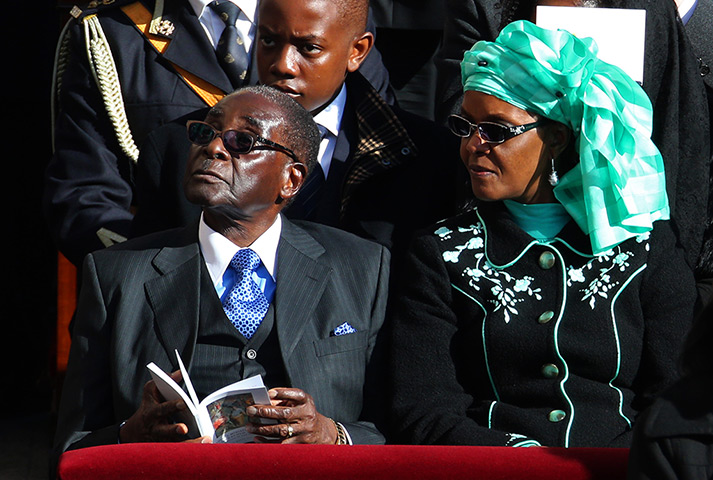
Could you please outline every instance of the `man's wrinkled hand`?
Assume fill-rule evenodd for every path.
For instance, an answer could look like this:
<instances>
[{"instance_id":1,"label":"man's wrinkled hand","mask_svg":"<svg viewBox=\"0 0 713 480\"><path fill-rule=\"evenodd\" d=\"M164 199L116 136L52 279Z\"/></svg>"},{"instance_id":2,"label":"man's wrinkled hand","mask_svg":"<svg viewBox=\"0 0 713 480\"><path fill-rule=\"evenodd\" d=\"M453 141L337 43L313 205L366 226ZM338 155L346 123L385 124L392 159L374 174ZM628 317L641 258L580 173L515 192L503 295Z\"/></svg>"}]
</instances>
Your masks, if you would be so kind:
<instances>
[{"instance_id":1,"label":"man's wrinkled hand","mask_svg":"<svg viewBox=\"0 0 713 480\"><path fill-rule=\"evenodd\" d=\"M257 417L276 420L278 424L270 424L250 423L247 427L248 431L256 435L255 441L261 443L277 442L288 443L335 444L337 437L337 431L333 421L317 412L313 397L299 388L275 388L268 391L271 401L271 405L251 405L246 412L251 417Z\"/></svg>"},{"instance_id":2,"label":"man's wrinkled hand","mask_svg":"<svg viewBox=\"0 0 713 480\"><path fill-rule=\"evenodd\" d=\"M141 404L137 410L126 422L119 431L120 443L147 442L175 442L187 440L185 436L188 432L188 427L183 423L173 423L173 417L188 408L182 400L165 401L153 380L144 385ZM181 380L181 372L175 372L170 375L176 382Z\"/></svg>"}]
</instances>

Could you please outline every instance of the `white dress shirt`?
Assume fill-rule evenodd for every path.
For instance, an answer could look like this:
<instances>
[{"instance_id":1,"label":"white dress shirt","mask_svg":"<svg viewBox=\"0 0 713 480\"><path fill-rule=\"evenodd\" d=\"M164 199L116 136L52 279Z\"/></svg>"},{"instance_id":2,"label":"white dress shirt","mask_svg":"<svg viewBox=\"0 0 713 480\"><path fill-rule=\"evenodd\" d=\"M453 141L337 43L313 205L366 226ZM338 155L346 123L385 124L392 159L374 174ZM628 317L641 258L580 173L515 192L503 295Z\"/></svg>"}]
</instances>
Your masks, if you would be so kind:
<instances>
[{"instance_id":1,"label":"white dress shirt","mask_svg":"<svg viewBox=\"0 0 713 480\"><path fill-rule=\"evenodd\" d=\"M345 85L342 85L340 92L330 104L313 117L322 134L319 151L318 160L326 179L328 174L336 144L338 134L340 130L346 102L347 93Z\"/></svg>"},{"instance_id":2,"label":"white dress shirt","mask_svg":"<svg viewBox=\"0 0 713 480\"><path fill-rule=\"evenodd\" d=\"M229 0L240 8L241 12L236 22L236 27L240 36L244 42L243 45L248 55L248 60L250 60L251 47L255 37L257 16L258 0ZM224 23L218 15L208 5L213 0L189 0L189 1L214 48L215 48L220 37L225 27Z\"/></svg>"},{"instance_id":3,"label":"white dress shirt","mask_svg":"<svg viewBox=\"0 0 713 480\"><path fill-rule=\"evenodd\" d=\"M678 9L679 15L685 25L692 15L698 0L679 0L676 2Z\"/></svg>"}]
</instances>

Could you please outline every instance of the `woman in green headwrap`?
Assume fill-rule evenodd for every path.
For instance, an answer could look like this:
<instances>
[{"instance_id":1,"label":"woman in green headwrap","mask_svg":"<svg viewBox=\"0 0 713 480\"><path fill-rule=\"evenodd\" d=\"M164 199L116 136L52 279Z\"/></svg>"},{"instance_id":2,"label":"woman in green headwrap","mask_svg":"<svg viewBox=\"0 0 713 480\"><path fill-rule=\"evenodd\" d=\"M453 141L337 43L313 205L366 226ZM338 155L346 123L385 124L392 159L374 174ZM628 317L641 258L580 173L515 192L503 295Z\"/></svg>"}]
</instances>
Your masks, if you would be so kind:
<instances>
[{"instance_id":1,"label":"woman in green headwrap","mask_svg":"<svg viewBox=\"0 0 713 480\"><path fill-rule=\"evenodd\" d=\"M694 279L667 221L669 214L661 156L651 140L651 105L643 90L621 70L597 59L595 43L560 30L544 30L525 20L509 24L494 42L479 42L463 57L462 74L465 93L461 113L450 118L451 129L462 138L461 157L469 172L477 207L461 215L441 222L414 240L404 274L392 331L393 423L395 442L527 446L628 446L637 413L677 377L676 356L692 317L696 295Z\"/></svg>"}]
</instances>

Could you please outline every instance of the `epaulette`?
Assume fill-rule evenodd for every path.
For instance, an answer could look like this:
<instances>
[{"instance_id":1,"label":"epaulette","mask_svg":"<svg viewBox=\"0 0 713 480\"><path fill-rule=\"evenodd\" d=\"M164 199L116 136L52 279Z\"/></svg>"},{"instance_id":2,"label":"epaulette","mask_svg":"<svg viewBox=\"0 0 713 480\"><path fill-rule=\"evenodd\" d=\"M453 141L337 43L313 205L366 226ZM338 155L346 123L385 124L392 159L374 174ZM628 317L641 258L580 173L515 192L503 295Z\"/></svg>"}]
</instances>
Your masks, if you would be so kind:
<instances>
[{"instance_id":1,"label":"epaulette","mask_svg":"<svg viewBox=\"0 0 713 480\"><path fill-rule=\"evenodd\" d=\"M124 154L134 162L138 159L139 151L130 130L121 93L121 87L111 49L104 34L97 14L110 8L123 7L129 7L140 2L136 0L91 0L84 9L78 6L72 7L70 14L83 30L86 47L88 64L103 100L108 115L113 127L120 147ZM51 106L53 122L56 114L56 104L61 88L61 80L69 55L68 45L70 36L68 27L71 22L68 21L60 35L55 58L55 71L53 75L53 94ZM157 8L163 6L163 0L156 0ZM54 124L52 141L54 145Z\"/></svg>"},{"instance_id":2,"label":"epaulette","mask_svg":"<svg viewBox=\"0 0 713 480\"><path fill-rule=\"evenodd\" d=\"M115 132L118 143L125 155L135 163L138 159L139 150L133 139L122 97L120 82L111 50L97 15L102 10L115 7L122 7L123 12L137 27L159 53L163 52L172 38L174 27L171 21L162 19L165 0L154 0L151 10L138 0L93 0L87 4L87 11L75 6L72 15L83 30L88 63ZM53 93L51 106L53 122L56 114L55 106L61 89L61 80L69 55L69 45L68 23L60 36L55 59L55 72L53 76ZM174 64L177 74L211 107L225 95L222 90ZM53 126L53 145L54 143L54 124Z\"/></svg>"},{"instance_id":3,"label":"epaulette","mask_svg":"<svg viewBox=\"0 0 713 480\"><path fill-rule=\"evenodd\" d=\"M97 14L112 8L120 7L126 5L137 2L137 0L92 0L79 4L75 4L71 9L69 13L75 20L81 20L88 16Z\"/></svg>"}]
</instances>

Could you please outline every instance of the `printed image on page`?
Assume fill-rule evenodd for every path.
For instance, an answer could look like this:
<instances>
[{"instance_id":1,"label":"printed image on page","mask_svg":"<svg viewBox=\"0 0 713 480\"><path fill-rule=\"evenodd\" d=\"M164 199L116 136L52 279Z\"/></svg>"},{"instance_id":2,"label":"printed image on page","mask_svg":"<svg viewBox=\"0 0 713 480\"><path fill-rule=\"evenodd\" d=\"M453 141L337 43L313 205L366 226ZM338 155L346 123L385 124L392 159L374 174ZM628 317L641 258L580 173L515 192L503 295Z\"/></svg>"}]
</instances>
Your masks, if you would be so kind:
<instances>
[{"instance_id":1,"label":"printed image on page","mask_svg":"<svg viewBox=\"0 0 713 480\"><path fill-rule=\"evenodd\" d=\"M240 394L230 395L217 400L207 405L207 407L215 432L215 439L220 442L233 443L246 443L252 441L253 435L244 428L248 422L259 423L257 419L250 419L246 413L247 407L255 404L252 394L249 393L245 394Z\"/></svg>"}]
</instances>

